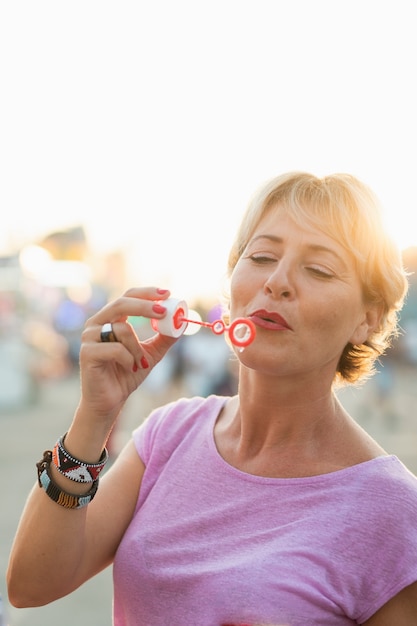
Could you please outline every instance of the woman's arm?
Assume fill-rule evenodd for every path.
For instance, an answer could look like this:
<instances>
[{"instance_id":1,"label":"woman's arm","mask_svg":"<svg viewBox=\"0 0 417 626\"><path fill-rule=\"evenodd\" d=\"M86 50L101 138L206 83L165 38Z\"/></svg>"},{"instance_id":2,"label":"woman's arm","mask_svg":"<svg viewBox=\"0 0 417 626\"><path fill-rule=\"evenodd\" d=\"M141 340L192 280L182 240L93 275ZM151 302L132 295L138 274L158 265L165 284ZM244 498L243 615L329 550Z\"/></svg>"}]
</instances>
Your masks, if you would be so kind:
<instances>
[{"instance_id":1,"label":"woman's arm","mask_svg":"<svg viewBox=\"0 0 417 626\"><path fill-rule=\"evenodd\" d=\"M132 516L137 499L144 468L132 442L125 449L109 472L101 478L95 498L83 508L69 509L50 498L43 487L35 485L25 506L11 552L7 576L10 601L17 606L38 606L68 594L89 578L111 563L118 545ZM65 439L65 448L70 455L89 464L98 463L115 422L127 399L139 386L176 340L157 334L141 343L128 321L128 316L141 316L160 319L165 316L164 310L159 303L170 295L168 291L162 291L152 288L131 289L121 297L107 305L87 321L83 332L80 353L81 397L79 405ZM77 482L58 471L52 461L48 470L49 479L56 485L55 489L79 496L86 494L92 488L93 482ZM117 341L106 342L101 340L101 330L106 323L112 324Z\"/></svg>"},{"instance_id":2,"label":"woman's arm","mask_svg":"<svg viewBox=\"0 0 417 626\"><path fill-rule=\"evenodd\" d=\"M364 622L364 626L417 626L417 581L404 589L389 601L368 620Z\"/></svg>"}]
</instances>

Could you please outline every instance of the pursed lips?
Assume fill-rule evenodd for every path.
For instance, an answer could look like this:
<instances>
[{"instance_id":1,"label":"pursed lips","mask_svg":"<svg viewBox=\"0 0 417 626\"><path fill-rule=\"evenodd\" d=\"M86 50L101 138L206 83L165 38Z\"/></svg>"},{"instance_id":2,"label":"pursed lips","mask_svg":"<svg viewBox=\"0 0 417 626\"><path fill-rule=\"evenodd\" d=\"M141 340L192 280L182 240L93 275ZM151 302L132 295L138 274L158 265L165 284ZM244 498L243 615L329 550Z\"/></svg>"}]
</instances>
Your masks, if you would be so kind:
<instances>
[{"instance_id":1,"label":"pursed lips","mask_svg":"<svg viewBox=\"0 0 417 626\"><path fill-rule=\"evenodd\" d=\"M292 329L283 317L276 313L265 310L257 310L248 317L258 326L267 329L276 330L292 330Z\"/></svg>"}]
</instances>

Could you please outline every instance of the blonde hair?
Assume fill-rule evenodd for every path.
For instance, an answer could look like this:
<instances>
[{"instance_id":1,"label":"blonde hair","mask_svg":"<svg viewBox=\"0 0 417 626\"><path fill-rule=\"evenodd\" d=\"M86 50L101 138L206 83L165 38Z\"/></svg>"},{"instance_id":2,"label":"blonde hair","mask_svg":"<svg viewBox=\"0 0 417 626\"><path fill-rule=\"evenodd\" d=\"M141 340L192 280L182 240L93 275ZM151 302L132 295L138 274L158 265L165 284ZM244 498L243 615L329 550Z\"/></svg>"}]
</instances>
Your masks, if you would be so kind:
<instances>
[{"instance_id":1,"label":"blonde hair","mask_svg":"<svg viewBox=\"0 0 417 626\"><path fill-rule=\"evenodd\" d=\"M259 189L252 199L245 213L229 255L228 272L230 276L258 224L269 210L275 209L288 216L300 225L308 223L336 240L347 250L354 260L362 286L365 302L380 306L381 313L380 323L364 344L358 345L347 344L339 361L335 381L341 383L356 383L373 373L376 359L384 353L398 333L398 314L403 304L408 285L400 253L384 228L380 203L370 188L350 174L335 174L320 178L305 172L291 172L272 179Z\"/></svg>"}]
</instances>

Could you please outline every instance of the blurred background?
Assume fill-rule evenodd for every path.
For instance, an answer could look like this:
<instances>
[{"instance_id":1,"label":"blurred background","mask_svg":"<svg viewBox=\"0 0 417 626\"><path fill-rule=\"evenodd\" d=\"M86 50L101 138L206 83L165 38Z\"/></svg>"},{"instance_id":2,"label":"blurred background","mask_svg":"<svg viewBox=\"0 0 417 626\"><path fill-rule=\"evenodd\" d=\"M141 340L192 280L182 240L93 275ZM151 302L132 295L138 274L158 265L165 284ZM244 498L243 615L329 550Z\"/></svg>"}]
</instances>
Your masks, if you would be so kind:
<instances>
[{"instance_id":1,"label":"blurred background","mask_svg":"<svg viewBox=\"0 0 417 626\"><path fill-rule=\"evenodd\" d=\"M256 0L231 0L158 2L89 0L66 2L4 0L0 5L0 423L0 590L9 626L51 626L57 622L107 626L111 625L111 571L105 572L71 596L45 608L18 610L8 607L4 573L12 539L27 493L35 479L35 463L67 428L78 399L78 354L81 330L87 317L129 286L152 284L170 289L210 322L218 317L224 291L227 255L242 213L255 189L270 177L289 170L305 170L320 175L346 170L368 183L382 200L387 225L401 249L410 275L411 291L400 320L404 332L381 362L377 375L361 388L340 391L342 399L358 420L391 452L398 455L413 472L417 472L417 428L415 414L417 395L417 244L415 179L417 134L415 77L417 52L413 0ZM180 395L234 392L237 374L224 339L204 330L184 337L127 405L110 446L114 455L151 408ZM140 337L152 331L146 320L134 320Z\"/></svg>"}]
</instances>

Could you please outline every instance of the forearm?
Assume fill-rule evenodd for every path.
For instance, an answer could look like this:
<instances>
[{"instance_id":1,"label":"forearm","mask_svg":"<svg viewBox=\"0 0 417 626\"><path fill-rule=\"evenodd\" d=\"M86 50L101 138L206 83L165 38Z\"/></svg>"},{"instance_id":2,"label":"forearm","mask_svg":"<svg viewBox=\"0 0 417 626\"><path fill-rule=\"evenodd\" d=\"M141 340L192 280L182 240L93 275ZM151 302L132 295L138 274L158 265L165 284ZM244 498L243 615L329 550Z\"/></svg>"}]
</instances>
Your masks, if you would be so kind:
<instances>
[{"instance_id":1,"label":"forearm","mask_svg":"<svg viewBox=\"0 0 417 626\"><path fill-rule=\"evenodd\" d=\"M94 542L94 533L88 531L87 516L87 505L76 508L67 508L67 504L75 506L72 498L65 495L84 496L91 491L93 483L87 476L84 482L68 478L56 468L50 453L44 456L43 462L38 464L40 482L35 485L28 499L20 522L11 554L8 573L9 593L18 603L22 602L26 605L44 604L70 592L85 580L89 575L89 568L94 566L92 557ZM87 443L83 443L86 432L75 424L71 438L69 433L71 452L76 458L82 457L94 464L100 457L102 452L98 453L94 449L100 449L102 444L101 436L87 438ZM48 494L45 487L50 482L54 492Z\"/></svg>"},{"instance_id":2,"label":"forearm","mask_svg":"<svg viewBox=\"0 0 417 626\"><path fill-rule=\"evenodd\" d=\"M81 584L80 573L84 566L83 559L86 553L86 508L77 510L69 510L50 500L43 490L36 484L29 496L19 525L11 552L7 574L9 596L12 603L18 606L40 606L65 595Z\"/></svg>"}]
</instances>

